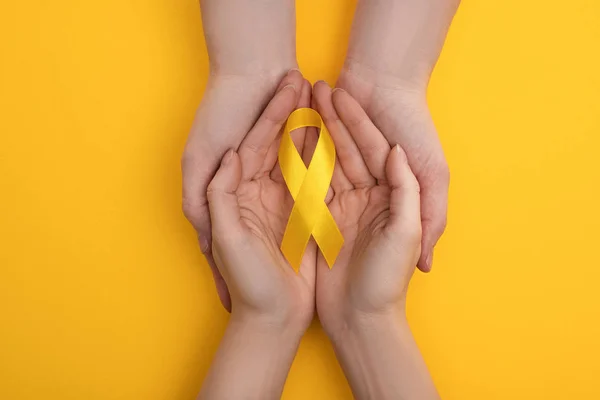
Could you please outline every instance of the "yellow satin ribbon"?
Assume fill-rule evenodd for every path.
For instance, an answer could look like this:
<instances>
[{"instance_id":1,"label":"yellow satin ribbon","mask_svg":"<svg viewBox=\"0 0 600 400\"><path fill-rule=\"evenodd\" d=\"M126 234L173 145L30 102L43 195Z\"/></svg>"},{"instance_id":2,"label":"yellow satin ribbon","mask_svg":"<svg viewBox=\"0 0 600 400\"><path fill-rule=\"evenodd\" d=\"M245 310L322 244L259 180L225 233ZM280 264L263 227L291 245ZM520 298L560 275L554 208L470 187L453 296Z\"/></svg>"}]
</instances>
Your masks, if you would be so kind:
<instances>
[{"instance_id":1,"label":"yellow satin ribbon","mask_svg":"<svg viewBox=\"0 0 600 400\"><path fill-rule=\"evenodd\" d=\"M289 117L283 133L279 150L279 164L286 184L295 202L288 221L281 245L281 251L294 269L298 271L305 249L312 234L330 268L333 266L344 242L343 237L324 201L329 188L335 164L336 154L334 143L320 116L315 110L308 108L296 109ZM291 131L304 127L313 127L320 128L320 135L311 161L307 169L292 140Z\"/></svg>"}]
</instances>

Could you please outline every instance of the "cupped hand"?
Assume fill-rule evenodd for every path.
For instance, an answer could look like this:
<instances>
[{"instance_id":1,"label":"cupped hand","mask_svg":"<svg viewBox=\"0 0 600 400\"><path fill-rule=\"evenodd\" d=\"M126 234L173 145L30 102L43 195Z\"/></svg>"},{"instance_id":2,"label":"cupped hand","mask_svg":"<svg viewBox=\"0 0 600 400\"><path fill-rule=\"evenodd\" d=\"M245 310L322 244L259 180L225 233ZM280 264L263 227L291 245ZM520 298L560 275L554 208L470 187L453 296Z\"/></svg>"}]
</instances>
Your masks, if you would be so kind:
<instances>
[{"instance_id":1,"label":"cupped hand","mask_svg":"<svg viewBox=\"0 0 600 400\"><path fill-rule=\"evenodd\" d=\"M282 79L281 74L271 75L231 75L213 74L209 79L208 85L187 142L182 159L183 189L183 207L184 213L197 232L200 246L213 273L218 295L225 308L231 311L231 301L227 286L213 260L211 240L211 222L206 194L208 185L218 167L221 160L228 149L237 149L246 134L250 130L260 114L275 92L287 85L294 85L298 90L298 96L303 85L304 79L298 70L290 70Z\"/></svg>"},{"instance_id":2,"label":"cupped hand","mask_svg":"<svg viewBox=\"0 0 600 400\"><path fill-rule=\"evenodd\" d=\"M418 265L420 270L427 272L432 269L434 247L446 228L449 179L449 170L426 99L426 94L430 76L440 54L448 29L461 0L407 1L384 0L376 2L359 2L355 14L346 60L336 85L354 97L391 145L398 144L405 150L410 165L421 186L422 250Z\"/></svg>"},{"instance_id":3,"label":"cupped hand","mask_svg":"<svg viewBox=\"0 0 600 400\"><path fill-rule=\"evenodd\" d=\"M316 246L311 243L308 247L298 273L291 268L279 248L293 203L277 163L280 130L291 112L297 107L307 106L310 102L311 87L309 82L302 80L298 86L288 85L279 90L241 144L238 151L231 150L224 156L220 166L208 188L207 194L212 224L212 256L229 289L232 305L232 315L261 319L276 325L298 324L306 329L314 314ZM296 132L293 139L302 155L304 145L303 132Z\"/></svg>"},{"instance_id":4,"label":"cupped hand","mask_svg":"<svg viewBox=\"0 0 600 400\"><path fill-rule=\"evenodd\" d=\"M333 92L325 82L318 82L313 91L313 102L328 128L335 143L338 157L331 184L333 194L328 206L344 237L345 242L334 266L330 270L320 253L317 260L317 287L316 294L317 310L323 327L330 336L341 330L348 319L356 314L371 315L390 313L403 310L407 287L420 255L421 231L419 185L409 166L404 151L397 145L391 147L360 106L347 92L338 89Z\"/></svg>"},{"instance_id":5,"label":"cupped hand","mask_svg":"<svg viewBox=\"0 0 600 400\"><path fill-rule=\"evenodd\" d=\"M390 144L399 144L405 151L411 167L420 184L421 192L421 215L423 232L422 241L422 250L418 264L419 269L426 273L432 269L434 248L446 228L449 179L449 170L423 91L414 91L396 87L393 83L386 87L376 78L367 78L350 69L343 72L338 82L338 86L354 96Z\"/></svg>"}]
</instances>

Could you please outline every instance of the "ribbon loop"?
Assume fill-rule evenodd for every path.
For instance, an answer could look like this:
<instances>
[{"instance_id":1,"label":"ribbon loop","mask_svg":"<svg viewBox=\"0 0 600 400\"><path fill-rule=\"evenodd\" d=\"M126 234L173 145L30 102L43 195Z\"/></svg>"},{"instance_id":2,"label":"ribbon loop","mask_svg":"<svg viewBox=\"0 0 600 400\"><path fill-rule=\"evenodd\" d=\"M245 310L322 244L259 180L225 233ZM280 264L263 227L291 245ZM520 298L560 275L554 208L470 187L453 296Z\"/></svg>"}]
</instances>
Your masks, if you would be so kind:
<instances>
[{"instance_id":1,"label":"ribbon loop","mask_svg":"<svg viewBox=\"0 0 600 400\"><path fill-rule=\"evenodd\" d=\"M333 173L336 156L334 143L327 129L320 116L315 110L308 108L302 108L294 111L288 119L283 133L279 150L279 164L286 184L295 202L288 221L281 245L282 252L295 271L299 269L302 257L311 235L313 236L330 268L332 267L340 251L344 241L335 221L324 201L327 194ZM291 138L291 131L304 127L313 127L320 128L320 135L311 161L307 169Z\"/></svg>"}]
</instances>

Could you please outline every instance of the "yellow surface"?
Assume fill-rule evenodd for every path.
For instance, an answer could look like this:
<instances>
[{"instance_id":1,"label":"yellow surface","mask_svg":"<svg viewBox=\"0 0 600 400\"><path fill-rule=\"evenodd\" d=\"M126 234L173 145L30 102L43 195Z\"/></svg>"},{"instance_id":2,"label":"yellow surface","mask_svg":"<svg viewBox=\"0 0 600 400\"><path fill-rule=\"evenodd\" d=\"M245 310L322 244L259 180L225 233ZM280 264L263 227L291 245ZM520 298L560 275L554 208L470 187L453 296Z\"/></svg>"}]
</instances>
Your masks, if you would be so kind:
<instances>
[{"instance_id":1,"label":"yellow surface","mask_svg":"<svg viewBox=\"0 0 600 400\"><path fill-rule=\"evenodd\" d=\"M0 398L10 400L39 399L192 399L198 390L228 319L219 304L208 269L203 264L193 233L181 214L179 158L206 81L207 60L197 0L127 1L1 1L0 6ZM416 276L409 295L409 320L444 399L600 399L600 263L598 249L600 222L600 2L593 0L552 1L536 0L463 1L430 86L430 102L453 174L448 231L437 251L433 274ZM327 1L298 1L298 50L300 66L309 78L334 81L342 62L354 5L345 0ZM351 396L324 333L315 322L306 335L285 388L284 399L346 399Z\"/></svg>"}]
</instances>

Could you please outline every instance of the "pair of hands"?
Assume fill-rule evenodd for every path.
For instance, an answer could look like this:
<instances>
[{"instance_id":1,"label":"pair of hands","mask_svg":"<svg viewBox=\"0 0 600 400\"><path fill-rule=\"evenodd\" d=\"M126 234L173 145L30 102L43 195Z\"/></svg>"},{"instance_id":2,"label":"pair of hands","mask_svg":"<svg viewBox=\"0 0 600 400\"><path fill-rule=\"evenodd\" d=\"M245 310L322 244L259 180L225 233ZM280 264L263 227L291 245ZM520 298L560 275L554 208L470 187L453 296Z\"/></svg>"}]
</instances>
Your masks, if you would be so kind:
<instances>
[{"instance_id":1,"label":"pair of hands","mask_svg":"<svg viewBox=\"0 0 600 400\"><path fill-rule=\"evenodd\" d=\"M292 70L283 79L274 96L241 143L237 151L228 150L208 187L207 196L212 224L212 257L229 289L233 319L263 321L269 325L304 332L312 319L315 307L325 330L332 337L339 335L352 320L373 316L402 314L408 284L420 255L421 231L419 185L409 166L405 152L397 145L392 147L371 121L356 100L343 90L333 90L324 82L318 82L313 89L297 70ZM311 105L311 91L313 106L321 115L333 138L338 154L329 193L325 200L345 239L344 245L333 268L329 268L312 239L308 245L298 273L289 266L279 248L293 203L281 173L277 160L280 132L289 115L294 109ZM309 128L293 132L292 136L300 153L308 165L318 138L316 130Z\"/></svg>"},{"instance_id":2,"label":"pair of hands","mask_svg":"<svg viewBox=\"0 0 600 400\"><path fill-rule=\"evenodd\" d=\"M336 85L348 92L332 91L323 83L317 83L313 91L297 72L286 73L296 66L295 0L236 1L200 0L211 73L182 160L184 213L197 230L200 246L211 267L222 304L233 312L200 398L247 398L252 392L256 398L278 398L303 331L316 307L356 398L439 398L404 318L389 317L394 309L403 310L402 303L415 260L422 271L431 271L434 247L445 228L449 177L447 164L425 99L429 78L460 0L401 0L357 1L346 60ZM292 204L276 163L277 134L286 117L295 107L316 107L328 126L337 147L338 159L327 203L347 240L332 271L325 265L313 242L307 250L300 273L296 275L278 250ZM293 132L296 146L308 160L318 135L312 130ZM402 153L391 149L399 143L421 188L415 206L408 195L412 176ZM214 176L210 192L212 222L229 221L212 229L207 189ZM237 153L224 156L229 149L238 149Z\"/></svg>"},{"instance_id":3,"label":"pair of hands","mask_svg":"<svg viewBox=\"0 0 600 400\"><path fill-rule=\"evenodd\" d=\"M379 2L360 1L357 5L346 60L336 85L355 98L391 145L398 144L405 150L408 161L421 187L421 221L423 233L418 268L426 273L432 269L433 250L446 225L449 173L442 149L426 101L426 91L430 75L439 55L459 0L384 0ZM203 24L211 69L207 86L182 158L184 212L197 231L200 246L212 270L218 294L225 308L231 311L231 299L225 282L212 259L211 224L206 194L208 185L227 149L238 147L272 97L288 70L297 66L295 50L295 19L294 0L271 0L259 3L243 0L227 3L214 0L201 0Z\"/></svg>"}]
</instances>

